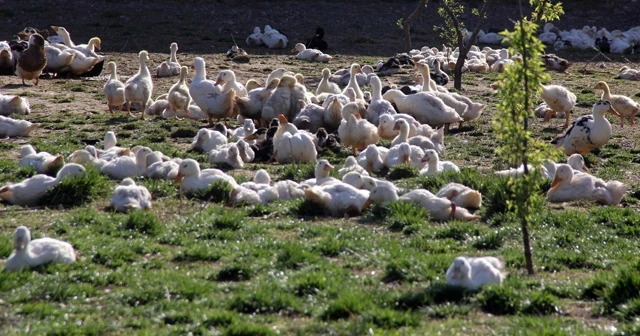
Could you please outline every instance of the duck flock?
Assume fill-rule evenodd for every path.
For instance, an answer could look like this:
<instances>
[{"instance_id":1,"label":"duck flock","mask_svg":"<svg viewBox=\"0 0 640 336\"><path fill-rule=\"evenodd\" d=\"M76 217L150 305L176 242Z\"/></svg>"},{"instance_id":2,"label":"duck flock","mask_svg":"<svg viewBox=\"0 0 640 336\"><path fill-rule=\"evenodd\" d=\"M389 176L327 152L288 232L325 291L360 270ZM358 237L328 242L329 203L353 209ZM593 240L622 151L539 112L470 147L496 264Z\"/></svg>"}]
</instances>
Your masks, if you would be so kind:
<instances>
[{"instance_id":1,"label":"duck flock","mask_svg":"<svg viewBox=\"0 0 640 336\"><path fill-rule=\"evenodd\" d=\"M411 165L422 177L460 170L454 163L446 160L444 135L452 125L475 122L486 106L445 88L448 81L447 71L456 58L457 50L425 47L392 57L375 65L352 64L349 68L332 71L327 67L318 75L321 79L316 88L307 87L304 76L281 68L272 71L264 80L253 78L241 83L233 70L223 70L208 80L204 58L177 60L178 45L172 42L170 59L156 67L155 77L180 76L167 93L155 92L147 50L138 53L139 70L124 83L118 79L116 62L108 62L109 78L102 89L109 113L140 111L140 119L152 115L166 118L208 120L208 126L199 130L190 147L208 154L208 164L226 164L233 171L251 163L315 163L315 177L304 181L282 180L275 182L265 169L257 170L253 182L237 183L232 175L219 169L202 169L196 160L170 157L144 146L118 147L115 132L106 132L102 149L91 145L77 150L68 157L35 150L31 145L23 145L19 165L33 167L38 175L0 187L0 201L21 206L34 206L53 187L64 179L85 174L89 165L121 183L112 191L111 208L120 212L151 209L153 200L149 191L133 180L140 177L175 181L183 195L206 191L215 181L223 181L232 186L227 206L265 204L276 201L303 198L323 208L331 216L357 216L373 204L387 205L391 202L409 202L426 209L432 218L439 221L457 220L472 221L480 218L472 212L482 206L482 194L458 183L450 183L434 194L424 189L404 190L389 181L376 177L378 173L403 165ZM633 124L640 105L631 98L612 94L606 82L599 82L592 88L603 91L601 99L593 105L593 113L571 121L571 112L576 103L576 95L561 85L543 85L536 115L548 122L553 117L564 117L567 131L551 142L569 156L566 164L547 160L538 168L552 183L546 197L551 203L585 199L608 205L618 205L629 187L619 181L605 181L590 174L581 156L608 143L614 129L604 115L610 113ZM92 38L87 45L74 45L66 28L53 27L62 41L61 45L45 39L39 30L25 29L23 33L29 39L9 45L15 74L23 80L34 80L36 86L41 73L81 75L90 71L106 58L93 52L100 46L100 38ZM53 261L72 262L77 258L70 244L50 238L31 240L28 228L21 226L15 232L15 250L5 265L9 271ZM489 283L501 283L506 273L502 261L493 257L459 257L454 260L445 275L450 284L473 288ZM26 137L37 125L24 120L12 119L9 115L30 113L28 99L18 96L0 95L0 137ZM471 71L500 71L519 60L518 56L509 56L508 50L473 47L465 65ZM296 58L314 62L330 62L332 57L322 52L328 48L322 27L306 44L295 44ZM248 45L282 49L289 43L285 36L268 26L262 34L259 27L245 40ZM383 85L378 74L396 71L401 67L415 67L419 83L412 86ZM339 152L343 147L352 153L332 177L334 166L321 156L328 151ZM524 173L524 166L494 172L505 177L519 177ZM56 71L50 63L66 58L65 65ZM228 128L228 121L235 119L241 125L237 128ZM73 63L81 59L89 60L82 67ZM391 141L388 147L380 146L381 140ZM489 39L492 35L482 34L479 39ZM192 76L186 64L196 71ZM544 34L552 32L547 25Z\"/></svg>"}]
</instances>

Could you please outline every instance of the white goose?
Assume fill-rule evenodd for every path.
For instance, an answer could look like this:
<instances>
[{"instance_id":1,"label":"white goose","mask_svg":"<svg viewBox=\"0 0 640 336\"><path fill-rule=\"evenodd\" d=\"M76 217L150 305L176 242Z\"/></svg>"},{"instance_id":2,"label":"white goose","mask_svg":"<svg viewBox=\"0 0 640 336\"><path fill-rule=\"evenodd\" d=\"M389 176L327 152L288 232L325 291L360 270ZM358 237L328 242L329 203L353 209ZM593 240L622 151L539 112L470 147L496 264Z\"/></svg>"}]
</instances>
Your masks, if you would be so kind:
<instances>
[{"instance_id":1,"label":"white goose","mask_svg":"<svg viewBox=\"0 0 640 336\"><path fill-rule=\"evenodd\" d=\"M76 258L75 252L70 243L48 237L32 240L30 232L28 228L24 226L19 226L14 235L14 250L5 263L5 269L8 271L18 271L24 268L37 266L52 262L56 262L69 264L74 262Z\"/></svg>"},{"instance_id":2,"label":"white goose","mask_svg":"<svg viewBox=\"0 0 640 336\"><path fill-rule=\"evenodd\" d=\"M59 155L55 156L47 152L41 152L37 153L34 148L30 145L25 145L21 148L19 165L24 166L33 167L38 174L45 174L53 172L60 168L65 164L63 155Z\"/></svg>"}]
</instances>

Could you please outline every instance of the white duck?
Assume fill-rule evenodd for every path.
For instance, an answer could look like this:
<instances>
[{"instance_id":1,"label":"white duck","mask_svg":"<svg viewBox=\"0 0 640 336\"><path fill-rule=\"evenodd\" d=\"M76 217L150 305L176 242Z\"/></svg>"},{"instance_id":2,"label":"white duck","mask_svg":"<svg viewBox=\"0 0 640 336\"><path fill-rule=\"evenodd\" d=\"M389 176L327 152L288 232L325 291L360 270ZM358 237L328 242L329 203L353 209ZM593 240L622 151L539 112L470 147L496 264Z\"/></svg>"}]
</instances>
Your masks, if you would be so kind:
<instances>
[{"instance_id":1,"label":"white duck","mask_svg":"<svg viewBox=\"0 0 640 336\"><path fill-rule=\"evenodd\" d=\"M400 133L393 140L390 146L395 146L404 143L417 146L424 150L429 149L433 149L440 153L442 153L444 149L440 143L434 143L431 138L420 135L417 135L409 138L410 127L408 122L404 119L400 119L395 122L394 130L399 130Z\"/></svg>"},{"instance_id":2,"label":"white duck","mask_svg":"<svg viewBox=\"0 0 640 336\"><path fill-rule=\"evenodd\" d=\"M249 35L246 39L246 44L249 46L257 46L265 44L261 41L262 35L260 27L254 27L253 33Z\"/></svg>"},{"instance_id":3,"label":"white duck","mask_svg":"<svg viewBox=\"0 0 640 336\"><path fill-rule=\"evenodd\" d=\"M146 210L152 208L151 199L151 195L146 187L137 185L131 178L125 178L114 190L110 204L112 208L118 212L126 212L136 210Z\"/></svg>"},{"instance_id":4,"label":"white duck","mask_svg":"<svg viewBox=\"0 0 640 336\"><path fill-rule=\"evenodd\" d=\"M146 156L152 153L151 149L147 147L141 147L136 153L135 157L127 156L120 156L110 161L109 161L100 168L101 173L105 174L115 179L120 180L129 177L134 177L143 175L145 172L147 167Z\"/></svg>"},{"instance_id":5,"label":"white duck","mask_svg":"<svg viewBox=\"0 0 640 336\"><path fill-rule=\"evenodd\" d=\"M118 79L116 63L114 62L109 62L108 66L110 73L110 78L105 84L103 88L103 92L107 98L107 102L109 111L113 114L113 106L117 106L120 110L125 101L125 85Z\"/></svg>"},{"instance_id":6,"label":"white duck","mask_svg":"<svg viewBox=\"0 0 640 336\"><path fill-rule=\"evenodd\" d=\"M408 143L405 142L394 146L390 148L386 156L385 155L384 163L387 168L390 169L398 165L403 164L410 163L411 147Z\"/></svg>"},{"instance_id":7,"label":"white duck","mask_svg":"<svg viewBox=\"0 0 640 336\"><path fill-rule=\"evenodd\" d=\"M222 146L227 144L227 137L218 131L206 129L203 128L199 130L197 134L194 138L192 144L191 142L190 148L194 150L200 150L205 152L209 152L217 147Z\"/></svg>"},{"instance_id":8,"label":"white duck","mask_svg":"<svg viewBox=\"0 0 640 336\"><path fill-rule=\"evenodd\" d=\"M156 77L166 77L175 76L180 74L181 68L180 63L178 62L176 54L178 50L178 45L174 41L170 46L170 59L161 63L156 69Z\"/></svg>"},{"instance_id":9,"label":"white duck","mask_svg":"<svg viewBox=\"0 0 640 336\"><path fill-rule=\"evenodd\" d=\"M263 185L252 188L248 188L242 185L239 185L232 190L229 196L228 205L233 206L244 205L267 204L278 199L279 197L278 190L274 187Z\"/></svg>"},{"instance_id":10,"label":"white duck","mask_svg":"<svg viewBox=\"0 0 640 336\"><path fill-rule=\"evenodd\" d=\"M273 140L274 152L273 156L277 162L282 163L316 162L317 150L309 133L300 131L281 114L277 117L280 124Z\"/></svg>"},{"instance_id":11,"label":"white duck","mask_svg":"<svg viewBox=\"0 0 640 336\"><path fill-rule=\"evenodd\" d=\"M461 170L455 164L449 161L440 161L438 155L436 151L432 149L426 150L422 161L428 164L420 172L420 176L426 176L437 175L445 171L451 171L458 172Z\"/></svg>"},{"instance_id":12,"label":"white duck","mask_svg":"<svg viewBox=\"0 0 640 336\"><path fill-rule=\"evenodd\" d=\"M592 114L583 116L574 121L572 127L567 130L565 134L554 139L550 142L557 147L562 147L566 155L571 155L575 153L584 154L588 153L594 149L602 146L608 142L612 134L612 129L610 123L604 116L607 112L620 116L612 107L609 101L600 100L594 104Z\"/></svg>"},{"instance_id":13,"label":"white duck","mask_svg":"<svg viewBox=\"0 0 640 336\"><path fill-rule=\"evenodd\" d=\"M303 43L297 43L292 51L293 52L297 52L296 59L303 60L311 62L317 62L328 63L332 58L330 55L326 54L319 50L315 49L307 49Z\"/></svg>"},{"instance_id":14,"label":"white duck","mask_svg":"<svg viewBox=\"0 0 640 336\"><path fill-rule=\"evenodd\" d=\"M4 95L0 94L0 115L7 116L14 114L28 114L31 112L28 100L25 96L25 98L19 96L9 95Z\"/></svg>"},{"instance_id":15,"label":"white duck","mask_svg":"<svg viewBox=\"0 0 640 336\"><path fill-rule=\"evenodd\" d=\"M262 109L262 121L265 123L271 122L272 119L277 118L280 114L284 115L287 119L293 119L290 112L291 110L291 102L292 90L296 83L295 77L289 75L285 75L280 78L278 86L268 99L266 101Z\"/></svg>"},{"instance_id":16,"label":"white duck","mask_svg":"<svg viewBox=\"0 0 640 336\"><path fill-rule=\"evenodd\" d=\"M149 154L146 159L147 167L143 176L153 179L169 180L173 180L177 177L179 166L182 160L178 158L171 160L163 161L162 156L159 152L154 152Z\"/></svg>"},{"instance_id":17,"label":"white duck","mask_svg":"<svg viewBox=\"0 0 640 336\"><path fill-rule=\"evenodd\" d=\"M416 205L424 208L428 210L432 218L441 221L446 221L452 219L457 219L467 221L478 219L480 217L471 214L468 210L462 207L457 207L456 204L445 198L437 197L430 192L424 189L415 189L398 198L397 188L388 183L384 183L378 185L372 190L367 204L375 203L384 205L394 201L410 202Z\"/></svg>"},{"instance_id":18,"label":"white duck","mask_svg":"<svg viewBox=\"0 0 640 336\"><path fill-rule=\"evenodd\" d=\"M225 181L233 187L237 186L237 182L232 177L217 169L207 169L201 170L197 161L190 159L185 159L180 164L179 170L174 182L179 183L181 192L187 194L191 194L206 190L214 182L220 180Z\"/></svg>"},{"instance_id":19,"label":"white duck","mask_svg":"<svg viewBox=\"0 0 640 336\"><path fill-rule=\"evenodd\" d=\"M195 68L195 75L191 83L189 90L191 96L193 100L207 116L209 122L209 126L213 126L212 118L217 121L231 117L237 114L235 100L236 94L235 90L231 90L227 93L223 93L220 87L214 84L216 83L206 79L206 72L204 59L200 57L195 57L193 64Z\"/></svg>"},{"instance_id":20,"label":"white duck","mask_svg":"<svg viewBox=\"0 0 640 336\"><path fill-rule=\"evenodd\" d=\"M327 159L322 159L317 162L314 172L315 176L314 178L308 179L301 183L302 185L313 186L329 185L330 184L340 183L340 180L330 176L330 172L334 170L334 166L329 163Z\"/></svg>"},{"instance_id":21,"label":"white duck","mask_svg":"<svg viewBox=\"0 0 640 336\"><path fill-rule=\"evenodd\" d=\"M39 124L29 122L29 121L10 118L11 117L5 117L0 115L0 137L24 137L29 136L30 132L37 128Z\"/></svg>"},{"instance_id":22,"label":"white duck","mask_svg":"<svg viewBox=\"0 0 640 336\"><path fill-rule=\"evenodd\" d=\"M211 150L208 155L208 163L223 163L228 165L236 169L242 168L245 165L241 157L240 158L239 150L236 144L232 142L228 147Z\"/></svg>"},{"instance_id":23,"label":"white duck","mask_svg":"<svg viewBox=\"0 0 640 336\"><path fill-rule=\"evenodd\" d=\"M19 165L24 166L33 167L38 174L45 174L53 172L60 168L65 164L63 155L59 155L55 156L47 152L41 152L37 153L34 148L30 145L23 145L21 149Z\"/></svg>"},{"instance_id":24,"label":"white duck","mask_svg":"<svg viewBox=\"0 0 640 336\"><path fill-rule=\"evenodd\" d=\"M237 143L238 151L239 149L239 154L241 158L244 163L252 163L255 158L255 153L248 142L244 140L239 140Z\"/></svg>"},{"instance_id":25,"label":"white duck","mask_svg":"<svg viewBox=\"0 0 640 336\"><path fill-rule=\"evenodd\" d=\"M555 177L547 194L547 199L551 202L565 202L582 199L594 200L606 205L618 205L629 187L620 182L616 181L605 182L604 180L596 178L589 174L585 173L581 173L575 174L573 168L566 164L558 164L556 170Z\"/></svg>"},{"instance_id":26,"label":"white duck","mask_svg":"<svg viewBox=\"0 0 640 336\"><path fill-rule=\"evenodd\" d=\"M482 197L481 193L468 187L461 184L451 182L453 183L449 183L440 189L436 195L438 197L443 197L448 199L454 203L458 206L469 209L480 209L482 202Z\"/></svg>"},{"instance_id":27,"label":"white duck","mask_svg":"<svg viewBox=\"0 0 640 336\"><path fill-rule=\"evenodd\" d=\"M375 125L379 126L379 120L381 116L385 114L393 115L397 114L391 103L383 99L381 91L382 89L382 85L380 79L376 76L372 76L370 80L371 92L372 96L369 103L367 120Z\"/></svg>"},{"instance_id":28,"label":"white duck","mask_svg":"<svg viewBox=\"0 0 640 336\"><path fill-rule=\"evenodd\" d=\"M370 145L364 150L366 151L361 152L358 158L358 164L366 170L370 174L381 171L385 166L384 160L389 150L383 147L378 147L374 145Z\"/></svg>"},{"instance_id":29,"label":"white duck","mask_svg":"<svg viewBox=\"0 0 640 336\"><path fill-rule=\"evenodd\" d=\"M288 43L288 40L286 36L282 34L277 30L268 25L264 26L264 32L261 37L261 41L270 49L281 49L286 47Z\"/></svg>"},{"instance_id":30,"label":"white duck","mask_svg":"<svg viewBox=\"0 0 640 336\"><path fill-rule=\"evenodd\" d=\"M357 189L352 186L345 183L337 183L328 185L311 187L304 190L306 199L322 207L334 216L355 215L359 215L368 206L367 201L369 197L369 191Z\"/></svg>"},{"instance_id":31,"label":"white duck","mask_svg":"<svg viewBox=\"0 0 640 336\"><path fill-rule=\"evenodd\" d=\"M358 112L358 105L355 103L349 103L343 107L342 114L343 119L338 128L338 133L342 143L345 146L351 147L355 156L357 154L357 150L363 150L368 146L377 143L380 139L378 132L377 127L366 120L361 118Z\"/></svg>"},{"instance_id":32,"label":"white duck","mask_svg":"<svg viewBox=\"0 0 640 336\"><path fill-rule=\"evenodd\" d=\"M0 188L0 199L16 205L24 205L28 206L37 204L42 197L52 188L58 184L64 179L70 177L83 175L87 172L84 167L78 164L72 163L64 165L55 178L42 174L38 174L17 184L11 184Z\"/></svg>"},{"instance_id":33,"label":"white duck","mask_svg":"<svg viewBox=\"0 0 640 336\"><path fill-rule=\"evenodd\" d=\"M323 93L339 94L341 91L339 87L336 83L329 81L331 74L330 70L328 68L324 68L322 71L322 77L320 82L316 90L316 95L319 95Z\"/></svg>"},{"instance_id":34,"label":"white duck","mask_svg":"<svg viewBox=\"0 0 640 336\"><path fill-rule=\"evenodd\" d=\"M18 271L24 268L33 267L52 262L56 262L69 264L74 262L76 258L75 252L71 244L60 240L46 237L38 239L32 240L29 229L24 226L19 226L14 235L14 250L5 263L5 269L8 271Z\"/></svg>"},{"instance_id":35,"label":"white duck","mask_svg":"<svg viewBox=\"0 0 640 336\"><path fill-rule=\"evenodd\" d=\"M231 70L222 70L218 75L215 85L222 85L222 89L223 93L227 93L231 90L235 91L237 97L247 97L247 90L243 84L237 81L235 73Z\"/></svg>"},{"instance_id":36,"label":"white duck","mask_svg":"<svg viewBox=\"0 0 640 336\"><path fill-rule=\"evenodd\" d=\"M545 116L545 122L549 121L551 117L560 112L566 113L565 114L566 121L564 126L565 128L569 126L570 116L570 112L575 105L577 99L575 95L563 86L557 85L541 85L542 89L541 93L541 97L550 109Z\"/></svg>"},{"instance_id":37,"label":"white duck","mask_svg":"<svg viewBox=\"0 0 640 336\"><path fill-rule=\"evenodd\" d=\"M130 109L131 102L141 102L142 108L142 112L141 119L144 119L145 110L148 105L151 104L151 97L153 89L153 83L146 63L149 59L148 52L144 50L139 53L140 68L137 74L127 80L125 84L125 100L128 113L133 116Z\"/></svg>"},{"instance_id":38,"label":"white duck","mask_svg":"<svg viewBox=\"0 0 640 336\"><path fill-rule=\"evenodd\" d=\"M410 115L402 113L396 114L384 114L380 116L378 127L378 131L381 138L388 140L392 140L399 135L400 131L395 129L395 124L397 120L403 119L407 121L409 125L409 138L418 135L428 136L428 137L432 136L435 131L429 125L425 124L423 125Z\"/></svg>"},{"instance_id":39,"label":"white duck","mask_svg":"<svg viewBox=\"0 0 640 336\"><path fill-rule=\"evenodd\" d=\"M632 99L626 96L622 95L612 95L610 91L609 87L606 82L600 81L595 85L594 89L604 90L600 100L605 100L610 102L612 107L620 116L621 122L621 126L624 127L624 119L630 119L632 125L636 124L634 120L636 115L640 110L640 104L636 102Z\"/></svg>"},{"instance_id":40,"label":"white duck","mask_svg":"<svg viewBox=\"0 0 640 336\"><path fill-rule=\"evenodd\" d=\"M464 121L454 109L445 105L441 99L428 92L419 92L408 96L396 89L391 89L384 94L383 98L393 103L395 103L401 113L406 113L414 117L422 123L426 123L433 127L443 125L445 125L445 130L447 130L450 123Z\"/></svg>"},{"instance_id":41,"label":"white duck","mask_svg":"<svg viewBox=\"0 0 640 336\"><path fill-rule=\"evenodd\" d=\"M501 285L504 278L502 262L496 258L492 257L487 257L469 258L461 256L456 258L447 270L446 274L447 284L454 286L459 286L471 290L475 290L484 285L496 284Z\"/></svg>"},{"instance_id":42,"label":"white duck","mask_svg":"<svg viewBox=\"0 0 640 336\"><path fill-rule=\"evenodd\" d=\"M167 99L171 110L173 112L176 119L179 119L177 114L180 110L184 111L184 115L187 116L190 114L189 106L192 100L189 90L189 88L186 83L186 79L188 71L188 67L184 66L180 70L180 77L179 81L170 88Z\"/></svg>"},{"instance_id":43,"label":"white duck","mask_svg":"<svg viewBox=\"0 0 640 336\"><path fill-rule=\"evenodd\" d=\"M357 172L355 173L369 175L365 169L359 165L358 164L357 160L354 156L350 156L346 158L343 168L339 169L338 171L338 175L342 178L348 173L353 172Z\"/></svg>"}]
</instances>

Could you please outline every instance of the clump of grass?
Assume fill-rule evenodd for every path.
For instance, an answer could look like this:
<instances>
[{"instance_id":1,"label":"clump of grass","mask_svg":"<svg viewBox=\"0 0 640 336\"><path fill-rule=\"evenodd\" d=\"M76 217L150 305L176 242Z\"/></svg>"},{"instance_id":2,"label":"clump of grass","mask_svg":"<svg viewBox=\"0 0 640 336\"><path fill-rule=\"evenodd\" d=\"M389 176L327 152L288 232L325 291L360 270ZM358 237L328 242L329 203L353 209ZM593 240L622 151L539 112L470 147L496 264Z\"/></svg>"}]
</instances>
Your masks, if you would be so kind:
<instances>
[{"instance_id":1,"label":"clump of grass","mask_svg":"<svg viewBox=\"0 0 640 336\"><path fill-rule=\"evenodd\" d=\"M63 179L60 183L53 188L40 200L40 204L50 206L78 206L99 198L106 196L109 192L111 187L106 177L100 174L96 167L86 166L86 174Z\"/></svg>"},{"instance_id":2,"label":"clump of grass","mask_svg":"<svg viewBox=\"0 0 640 336\"><path fill-rule=\"evenodd\" d=\"M9 256L13 250L13 245L14 241L13 240L10 236L0 235L0 258L5 258Z\"/></svg>"},{"instance_id":3,"label":"clump of grass","mask_svg":"<svg viewBox=\"0 0 640 336\"><path fill-rule=\"evenodd\" d=\"M152 236L156 236L160 234L164 228L154 213L146 211L132 211L128 216L124 224L124 229L131 231L133 231Z\"/></svg>"},{"instance_id":4,"label":"clump of grass","mask_svg":"<svg viewBox=\"0 0 640 336\"><path fill-rule=\"evenodd\" d=\"M400 231L409 228L413 231L421 226L425 223L428 216L427 211L423 208L417 206L410 202L395 202L388 205L385 220L388 224L389 229L393 231Z\"/></svg>"},{"instance_id":5,"label":"clump of grass","mask_svg":"<svg viewBox=\"0 0 640 336\"><path fill-rule=\"evenodd\" d=\"M422 270L416 268L417 263L413 260L403 259L398 260L394 260L388 263L385 267L385 273L382 279L382 281L386 283L395 282L412 282L420 280L421 276Z\"/></svg>"},{"instance_id":6,"label":"clump of grass","mask_svg":"<svg viewBox=\"0 0 640 336\"><path fill-rule=\"evenodd\" d=\"M396 180L417 177L418 175L419 171L410 164L406 163L393 167L387 176L387 178L393 181Z\"/></svg>"},{"instance_id":7,"label":"clump of grass","mask_svg":"<svg viewBox=\"0 0 640 336\"><path fill-rule=\"evenodd\" d=\"M221 310L207 315L206 316L202 324L202 326L206 328L217 327L225 327L230 325L238 321L238 314L225 310Z\"/></svg>"},{"instance_id":8,"label":"clump of grass","mask_svg":"<svg viewBox=\"0 0 640 336\"><path fill-rule=\"evenodd\" d=\"M179 128L172 133L171 133L170 137L173 138L194 138L197 134L197 130L196 130L192 128L182 127L177 127Z\"/></svg>"},{"instance_id":9,"label":"clump of grass","mask_svg":"<svg viewBox=\"0 0 640 336\"><path fill-rule=\"evenodd\" d=\"M324 273L314 271L306 272L294 278L293 283L293 290L296 295L301 296L314 295L323 290L327 288L327 279Z\"/></svg>"},{"instance_id":10,"label":"clump of grass","mask_svg":"<svg viewBox=\"0 0 640 336\"><path fill-rule=\"evenodd\" d=\"M193 196L199 199L208 201L216 203L226 203L229 199L230 194L233 188L227 181L217 180L210 185L208 189L194 193Z\"/></svg>"},{"instance_id":11,"label":"clump of grass","mask_svg":"<svg viewBox=\"0 0 640 336\"><path fill-rule=\"evenodd\" d=\"M504 231L498 231L496 232L491 232L487 234L480 237L473 242L472 246L479 250L497 250L503 246L505 234Z\"/></svg>"},{"instance_id":12,"label":"clump of grass","mask_svg":"<svg viewBox=\"0 0 640 336\"><path fill-rule=\"evenodd\" d=\"M313 202L306 199L298 199L291 202L290 201L291 205L288 210L293 215L300 217L322 217L326 215L325 209Z\"/></svg>"},{"instance_id":13,"label":"clump of grass","mask_svg":"<svg viewBox=\"0 0 640 336\"><path fill-rule=\"evenodd\" d=\"M419 314L413 312L392 310L387 308L383 309L377 308L366 315L365 319L371 321L375 325L381 328L389 330L393 330L405 327L414 327L418 326L420 322L420 318Z\"/></svg>"},{"instance_id":14,"label":"clump of grass","mask_svg":"<svg viewBox=\"0 0 640 336\"><path fill-rule=\"evenodd\" d=\"M299 164L290 164L279 166L276 172L279 176L278 180L283 180L287 179L296 181L300 181L315 177L315 163L301 163Z\"/></svg>"},{"instance_id":15,"label":"clump of grass","mask_svg":"<svg viewBox=\"0 0 640 336\"><path fill-rule=\"evenodd\" d=\"M320 252L321 255L328 257L337 257L346 247L344 242L334 237L328 237L323 240L316 245L315 249Z\"/></svg>"},{"instance_id":16,"label":"clump of grass","mask_svg":"<svg viewBox=\"0 0 640 336\"><path fill-rule=\"evenodd\" d=\"M537 293L533 293L529 303L525 306L522 312L529 315L549 315L558 312L558 302L557 298L553 295L549 293L545 292L539 292Z\"/></svg>"},{"instance_id":17,"label":"clump of grass","mask_svg":"<svg viewBox=\"0 0 640 336\"><path fill-rule=\"evenodd\" d=\"M614 229L619 236L630 238L636 238L640 237L640 215L632 209L628 208L602 207L594 207L589 212L592 221L598 225L604 225L613 229Z\"/></svg>"},{"instance_id":18,"label":"clump of grass","mask_svg":"<svg viewBox=\"0 0 640 336\"><path fill-rule=\"evenodd\" d=\"M482 310L488 313L496 315L514 315L521 311L521 297L512 287L506 286L493 286L484 289L484 290L477 298Z\"/></svg>"},{"instance_id":19,"label":"clump of grass","mask_svg":"<svg viewBox=\"0 0 640 336\"><path fill-rule=\"evenodd\" d=\"M370 294L366 293L349 291L351 292L342 293L335 301L330 302L327 308L320 316L322 320L332 320L347 319L354 315L358 315L367 310L371 307Z\"/></svg>"},{"instance_id":20,"label":"clump of grass","mask_svg":"<svg viewBox=\"0 0 640 336\"><path fill-rule=\"evenodd\" d=\"M463 241L469 238L479 236L483 231L483 227L476 225L472 222L452 221L436 232L435 237L439 239L443 239L450 238L459 241Z\"/></svg>"},{"instance_id":21,"label":"clump of grass","mask_svg":"<svg viewBox=\"0 0 640 336\"><path fill-rule=\"evenodd\" d=\"M241 313L254 314L259 314L276 313L286 315L296 313L300 311L300 305L297 299L292 295L283 291L275 285L268 285L258 289L253 293L249 294L241 293L235 296L230 303L230 309Z\"/></svg>"},{"instance_id":22,"label":"clump of grass","mask_svg":"<svg viewBox=\"0 0 640 336\"><path fill-rule=\"evenodd\" d=\"M248 323L234 323L228 327L223 330L223 335L228 336L277 336L278 334L269 328L265 326Z\"/></svg>"},{"instance_id":23,"label":"clump of grass","mask_svg":"<svg viewBox=\"0 0 640 336\"><path fill-rule=\"evenodd\" d=\"M286 269L297 269L306 263L310 262L318 258L310 252L301 243L284 243L282 247L277 256L277 262L280 267Z\"/></svg>"},{"instance_id":24,"label":"clump of grass","mask_svg":"<svg viewBox=\"0 0 640 336\"><path fill-rule=\"evenodd\" d=\"M421 290L413 292L409 292L402 295L397 301L399 309L408 310L414 310L419 308L436 304L441 304L446 302L455 303L459 303L465 301L471 292L467 291L463 288L455 286L451 286L443 282L436 282L430 286Z\"/></svg>"},{"instance_id":25,"label":"clump of grass","mask_svg":"<svg viewBox=\"0 0 640 336\"><path fill-rule=\"evenodd\" d=\"M246 213L242 211L232 210L223 210L220 214L214 217L212 222L213 226L221 230L237 230L241 228L243 219L246 217Z\"/></svg>"},{"instance_id":26,"label":"clump of grass","mask_svg":"<svg viewBox=\"0 0 640 336\"><path fill-rule=\"evenodd\" d=\"M640 299L640 274L637 268L632 267L621 270L617 273L613 281L612 286L605 289L603 299L605 311L610 314L620 309L624 309L623 305L628 303L632 300Z\"/></svg>"},{"instance_id":27,"label":"clump of grass","mask_svg":"<svg viewBox=\"0 0 640 336\"><path fill-rule=\"evenodd\" d=\"M179 253L174 257L174 261L198 261L213 262L218 260L221 258L221 254L210 247L205 245L197 245L187 248Z\"/></svg>"},{"instance_id":28,"label":"clump of grass","mask_svg":"<svg viewBox=\"0 0 640 336\"><path fill-rule=\"evenodd\" d=\"M250 280L252 278L253 272L249 266L240 264L234 265L228 265L219 270L215 277L216 281L232 281L234 282Z\"/></svg>"}]
</instances>

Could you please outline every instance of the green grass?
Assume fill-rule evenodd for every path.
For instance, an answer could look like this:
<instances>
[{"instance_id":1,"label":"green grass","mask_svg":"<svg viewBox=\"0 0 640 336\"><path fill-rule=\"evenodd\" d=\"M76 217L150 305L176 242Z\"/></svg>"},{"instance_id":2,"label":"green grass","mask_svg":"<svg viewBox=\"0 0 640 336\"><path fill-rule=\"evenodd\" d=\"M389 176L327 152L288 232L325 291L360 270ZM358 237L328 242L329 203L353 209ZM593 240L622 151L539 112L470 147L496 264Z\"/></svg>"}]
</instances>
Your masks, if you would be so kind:
<instances>
[{"instance_id":1,"label":"green grass","mask_svg":"<svg viewBox=\"0 0 640 336\"><path fill-rule=\"evenodd\" d=\"M584 157L594 175L631 184L631 188L620 207L600 206L588 201L548 204L542 202L530 222L536 277L527 276L522 252L520 224L509 210L508 180L495 177L492 171L508 167L495 157L491 121L496 101L485 85L498 78L495 74L464 74L467 84L461 93L488 104L483 116L460 131L454 125L445 138L446 152L443 158L461 166L461 173L448 172L434 177L419 177L416 170L403 164L382 175L407 191L422 187L434 193L448 183L459 182L483 193L480 221L432 221L427 210L406 202L372 207L356 218L331 218L317 205L304 200L280 201L265 205L232 208L226 207L231 186L221 182L198 194L181 196L173 181L154 181L140 177L135 182L147 187L153 196L153 209L122 215L108 210L111 193L117 184L88 167L87 175L63 182L44 197L39 208L26 208L0 203L0 259L6 259L13 251L13 233L18 224L31 227L33 238L52 237L70 242L77 251L77 262L71 265L54 264L16 273L0 272L0 323L3 333L14 335L26 333L69 335L195 334L248 335L426 335L446 334L601 335L607 326L615 326L619 333L637 334L640 311L640 278L638 274L640 219L636 175L640 173L637 129L626 126L622 132L614 121L614 136L608 145ZM150 118L146 121L103 112L102 81L56 81L54 96L21 88L9 93L28 96L42 130L34 137L0 141L0 184L18 182L36 174L32 169L17 166L19 147L28 141L38 150L67 156L93 138L99 147L106 131L116 131L119 146L146 145L169 156L196 159L203 169L210 168L205 154L188 150L191 139L205 123ZM446 285L444 272L458 255L502 257L508 273L502 286L488 286L472 291ZM274 180L292 179L299 182L314 177L314 163L282 165L247 165L246 169L226 171L240 181L250 180L258 168L265 168ZM594 96L589 90L591 83L603 75L574 73L569 83L563 75L552 73L553 81L567 84L578 96L579 105L571 115L587 114ZM287 60L290 70L303 72L315 84L323 65ZM531 122L532 132L549 140L562 130L536 120ZM86 97L98 99L87 104L88 115L71 110L62 113L54 101L79 104ZM322 157L340 168L347 152ZM384 78L396 84L410 77L409 68L402 74ZM119 18L120 12L113 10L96 13L108 21ZM359 59L348 55L340 55L340 67ZM550 186L549 180L540 184L541 201ZM157 81L161 93L174 83ZM257 67L251 71L267 75L272 69ZM616 91L624 90L628 83L615 81ZM352 43L368 44L356 36ZM373 63L379 57L368 57L366 63Z\"/></svg>"}]
</instances>

